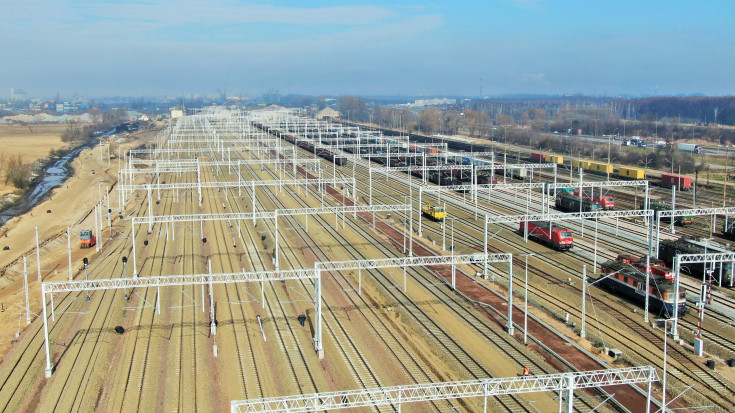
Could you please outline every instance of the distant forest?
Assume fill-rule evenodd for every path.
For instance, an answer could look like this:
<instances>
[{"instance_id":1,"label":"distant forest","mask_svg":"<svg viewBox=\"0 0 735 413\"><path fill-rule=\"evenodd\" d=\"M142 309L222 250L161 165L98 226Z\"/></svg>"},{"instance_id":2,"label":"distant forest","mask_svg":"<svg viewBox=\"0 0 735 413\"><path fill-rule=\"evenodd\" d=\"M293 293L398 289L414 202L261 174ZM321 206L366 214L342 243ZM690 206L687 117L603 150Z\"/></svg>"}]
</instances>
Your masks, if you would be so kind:
<instances>
[{"instance_id":1,"label":"distant forest","mask_svg":"<svg viewBox=\"0 0 735 413\"><path fill-rule=\"evenodd\" d=\"M711 122L727 125L735 125L735 95L726 97L657 97L619 101L618 103L622 105L630 104L634 113L637 113L640 120L655 120L666 117L686 119L707 124Z\"/></svg>"}]
</instances>

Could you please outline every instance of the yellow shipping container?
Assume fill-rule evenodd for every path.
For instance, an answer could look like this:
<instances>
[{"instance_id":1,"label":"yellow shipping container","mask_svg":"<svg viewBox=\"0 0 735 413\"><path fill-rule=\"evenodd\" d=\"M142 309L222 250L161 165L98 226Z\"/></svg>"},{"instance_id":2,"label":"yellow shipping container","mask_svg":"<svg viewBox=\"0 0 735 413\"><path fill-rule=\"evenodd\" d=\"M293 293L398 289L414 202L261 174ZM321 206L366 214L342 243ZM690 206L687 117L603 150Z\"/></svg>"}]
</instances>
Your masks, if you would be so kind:
<instances>
[{"instance_id":1,"label":"yellow shipping container","mask_svg":"<svg viewBox=\"0 0 735 413\"><path fill-rule=\"evenodd\" d=\"M589 169L589 166L590 162L585 160L578 159L574 159L572 162L572 166L576 168L580 168Z\"/></svg>"},{"instance_id":2,"label":"yellow shipping container","mask_svg":"<svg viewBox=\"0 0 735 413\"><path fill-rule=\"evenodd\" d=\"M588 169L589 169L596 172L603 173L613 173L613 165L611 164L596 162L589 162L589 164Z\"/></svg>"},{"instance_id":3,"label":"yellow shipping container","mask_svg":"<svg viewBox=\"0 0 735 413\"><path fill-rule=\"evenodd\" d=\"M643 169L637 168L619 167L619 176L632 179L645 179L645 172Z\"/></svg>"},{"instance_id":4,"label":"yellow shipping container","mask_svg":"<svg viewBox=\"0 0 735 413\"><path fill-rule=\"evenodd\" d=\"M555 163L561 165L563 164L564 160L563 156L559 155L548 155L547 157L547 161L551 163Z\"/></svg>"}]
</instances>

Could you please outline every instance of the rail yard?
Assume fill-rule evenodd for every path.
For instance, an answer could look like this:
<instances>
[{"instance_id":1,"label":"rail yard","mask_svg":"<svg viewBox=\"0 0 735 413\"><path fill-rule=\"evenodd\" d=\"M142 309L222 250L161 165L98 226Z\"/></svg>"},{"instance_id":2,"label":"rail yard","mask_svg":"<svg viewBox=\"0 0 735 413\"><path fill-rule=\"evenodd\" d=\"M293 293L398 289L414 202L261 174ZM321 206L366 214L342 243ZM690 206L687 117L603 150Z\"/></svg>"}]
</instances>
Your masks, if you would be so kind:
<instances>
[{"instance_id":1,"label":"rail yard","mask_svg":"<svg viewBox=\"0 0 735 413\"><path fill-rule=\"evenodd\" d=\"M664 188L642 179L626 180L567 167L561 157L532 156L514 163L490 143L474 146L474 152L309 118L291 110L246 111L211 108L177 118L150 139L127 143L117 167L108 158L104 177L86 175L86 195L77 195L80 210L44 229L37 248L31 240L20 246L24 259L5 260L5 304L20 301L3 322L18 329L0 365L0 408L4 411L287 411L288 397L303 397L306 412L345 408L379 411L547 411L658 411L664 402L670 410L729 411L735 401L735 299L732 288L735 253L726 245L735 209L716 194L683 190L680 180ZM662 242L675 243L682 237L706 239L703 250L688 249L656 262ZM439 390L444 383L480 381L484 392ZM536 379L559 376L557 387L542 387ZM376 389L412 397L365 396ZM62 189L55 197L72 201L75 195ZM638 369L648 373L644 380L627 377ZM674 226L685 218L692 222L686 227ZM590 377L585 386L573 376ZM491 392L488 379L499 380Z\"/></svg>"}]
</instances>

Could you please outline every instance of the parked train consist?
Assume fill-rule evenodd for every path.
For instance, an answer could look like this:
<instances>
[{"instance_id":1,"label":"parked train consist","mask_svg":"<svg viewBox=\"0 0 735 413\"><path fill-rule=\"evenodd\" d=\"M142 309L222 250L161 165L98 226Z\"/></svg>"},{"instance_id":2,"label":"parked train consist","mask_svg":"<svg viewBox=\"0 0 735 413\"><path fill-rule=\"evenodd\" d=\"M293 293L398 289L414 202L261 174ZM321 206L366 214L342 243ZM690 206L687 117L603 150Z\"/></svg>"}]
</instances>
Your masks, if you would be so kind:
<instances>
[{"instance_id":1,"label":"parked train consist","mask_svg":"<svg viewBox=\"0 0 735 413\"><path fill-rule=\"evenodd\" d=\"M587 192L583 192L582 197L591 199L595 202L599 203L603 210L613 210L615 206L614 196L609 195L602 195L604 196L596 195L591 195ZM575 190L572 194L579 197L579 190Z\"/></svg>"},{"instance_id":2,"label":"parked train consist","mask_svg":"<svg viewBox=\"0 0 735 413\"><path fill-rule=\"evenodd\" d=\"M711 253L731 253L733 251L724 245L713 241L702 241L686 237L682 237L676 240L664 240L659 243L659 250L658 255L667 265L672 266L674 257L678 254L702 254L706 252ZM708 264L708 270L712 272L710 281L719 284L721 274L722 278L722 286L730 286L730 281L733 275L733 266L731 262L723 263L713 263ZM686 274L700 280L704 278L705 270L704 263L688 263L680 266L680 274Z\"/></svg>"},{"instance_id":3,"label":"parked train consist","mask_svg":"<svg viewBox=\"0 0 735 413\"><path fill-rule=\"evenodd\" d=\"M652 200L650 203L650 207L654 212L655 216L657 216L659 211L667 211L672 210L671 205L665 202ZM675 225L686 226L691 225L693 221L693 216L689 215L683 215L681 216L675 216L674 221ZM645 205L643 202L641 205L641 209L645 209ZM665 220L670 218L662 218L662 222L665 223L664 219Z\"/></svg>"},{"instance_id":4,"label":"parked train consist","mask_svg":"<svg viewBox=\"0 0 735 413\"><path fill-rule=\"evenodd\" d=\"M552 221L520 221L519 232L522 236L527 229L528 237L550 246L561 251L567 251L573 247L573 234L571 230L556 227Z\"/></svg>"},{"instance_id":5,"label":"parked train consist","mask_svg":"<svg viewBox=\"0 0 735 413\"><path fill-rule=\"evenodd\" d=\"M589 198L584 198L565 192L557 193L555 203L557 209L568 212L580 212L580 206L581 208L581 212L591 212L600 211L602 208L600 204Z\"/></svg>"},{"instance_id":6,"label":"parked train consist","mask_svg":"<svg viewBox=\"0 0 735 413\"><path fill-rule=\"evenodd\" d=\"M672 315L675 307L681 317L686 313L686 291L680 286L678 300L675 296L675 286L673 282L663 277L652 275L649 279L649 290L645 291L646 281L645 273L632 265L616 260L611 260L600 264L601 276L598 280L598 284L612 293L626 297L639 304L643 304L647 294L649 298L649 311L660 314Z\"/></svg>"}]
</instances>

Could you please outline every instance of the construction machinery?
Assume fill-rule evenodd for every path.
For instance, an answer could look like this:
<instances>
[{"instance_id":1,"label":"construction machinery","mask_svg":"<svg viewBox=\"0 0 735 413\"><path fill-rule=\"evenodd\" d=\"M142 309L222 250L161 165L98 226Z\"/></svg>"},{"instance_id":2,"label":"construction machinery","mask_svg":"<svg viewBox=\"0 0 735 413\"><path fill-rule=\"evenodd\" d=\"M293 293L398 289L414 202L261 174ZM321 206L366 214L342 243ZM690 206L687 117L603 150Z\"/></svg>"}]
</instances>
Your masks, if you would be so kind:
<instances>
[{"instance_id":1,"label":"construction machinery","mask_svg":"<svg viewBox=\"0 0 735 413\"><path fill-rule=\"evenodd\" d=\"M445 217L446 213L443 207L432 206L431 202L426 202L422 209L422 214L430 219L434 221L443 221Z\"/></svg>"},{"instance_id":2,"label":"construction machinery","mask_svg":"<svg viewBox=\"0 0 735 413\"><path fill-rule=\"evenodd\" d=\"M88 248L92 247L96 245L96 236L94 235L93 234L91 230L84 230L80 231L80 248Z\"/></svg>"}]
</instances>

